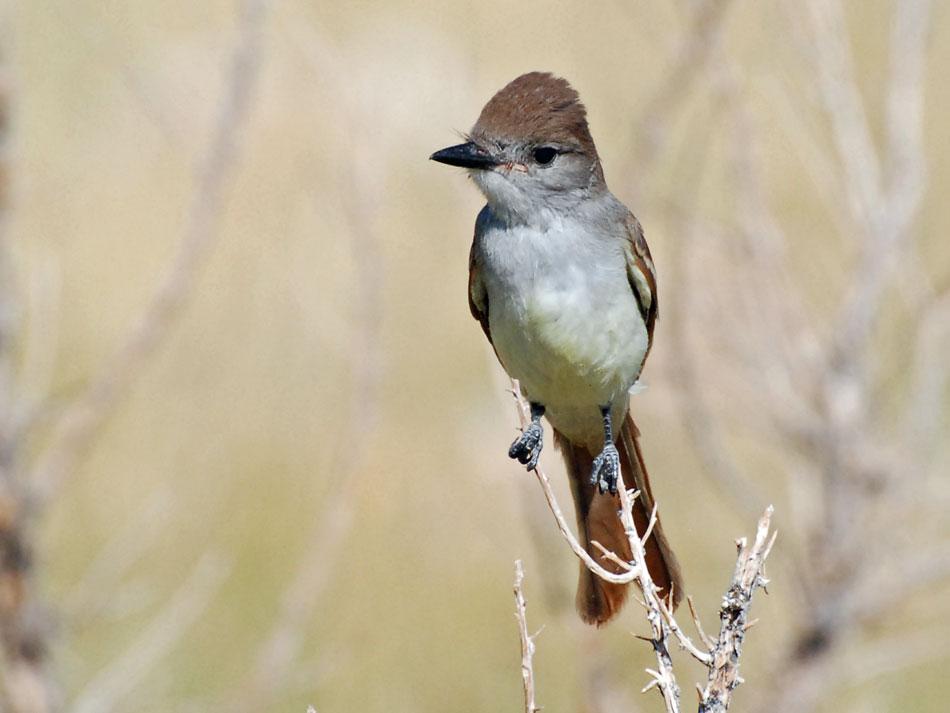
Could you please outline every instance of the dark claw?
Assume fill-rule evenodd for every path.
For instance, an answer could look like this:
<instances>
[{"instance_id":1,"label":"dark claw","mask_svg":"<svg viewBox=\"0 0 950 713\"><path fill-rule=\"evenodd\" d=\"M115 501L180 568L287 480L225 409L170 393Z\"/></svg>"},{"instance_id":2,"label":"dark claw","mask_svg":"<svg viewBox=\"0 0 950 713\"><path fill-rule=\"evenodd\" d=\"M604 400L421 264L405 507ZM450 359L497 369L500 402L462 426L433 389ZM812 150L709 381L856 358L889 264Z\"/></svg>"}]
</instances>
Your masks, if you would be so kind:
<instances>
[{"instance_id":1,"label":"dark claw","mask_svg":"<svg viewBox=\"0 0 950 713\"><path fill-rule=\"evenodd\" d=\"M539 422L533 421L524 431L520 438L515 441L511 446L508 453L511 458L516 459L521 463L527 466L527 470L534 470L538 462L543 443L543 433L542 428Z\"/></svg>"},{"instance_id":2,"label":"dark claw","mask_svg":"<svg viewBox=\"0 0 950 713\"><path fill-rule=\"evenodd\" d=\"M620 469L619 453L613 443L607 443L601 453L594 459L592 472L590 480L590 485L598 485L602 494L609 491L611 495L616 495Z\"/></svg>"}]
</instances>

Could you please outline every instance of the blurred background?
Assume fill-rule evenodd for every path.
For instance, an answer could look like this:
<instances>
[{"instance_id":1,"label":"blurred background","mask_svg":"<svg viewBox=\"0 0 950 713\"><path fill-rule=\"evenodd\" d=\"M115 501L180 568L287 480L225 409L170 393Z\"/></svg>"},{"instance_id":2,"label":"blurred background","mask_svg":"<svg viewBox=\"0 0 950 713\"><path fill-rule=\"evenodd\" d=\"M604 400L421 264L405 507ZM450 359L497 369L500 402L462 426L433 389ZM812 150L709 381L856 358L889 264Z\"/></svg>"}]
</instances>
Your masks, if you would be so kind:
<instances>
[{"instance_id":1,"label":"blurred background","mask_svg":"<svg viewBox=\"0 0 950 713\"><path fill-rule=\"evenodd\" d=\"M577 564L556 530L535 479L505 456L519 422L507 382L466 303L467 258L480 197L463 172L427 162L430 152L457 142L495 91L524 71L547 70L570 79L586 104L609 184L642 221L658 268L660 317L644 379L649 388L632 401L663 520L707 631L718 631L717 610L734 566L736 537L751 536L762 509L774 503L779 538L769 562L770 592L756 596L735 711L944 711L950 688L950 572L948 386L950 335L950 128L950 5L924 0L657 0L594 2L328 2L244 0L113 2L33 0L5 4L2 12L0 246L0 710L7 711L358 711L516 710L522 705L520 651L511 593L515 558L524 561L529 628L537 629L537 701L549 711L661 711L657 694L639 695L653 657L636 603L606 630L585 629L572 610ZM675 659L686 711L704 671L682 653ZM541 458L567 508L569 496L558 454L550 447Z\"/></svg>"}]
</instances>

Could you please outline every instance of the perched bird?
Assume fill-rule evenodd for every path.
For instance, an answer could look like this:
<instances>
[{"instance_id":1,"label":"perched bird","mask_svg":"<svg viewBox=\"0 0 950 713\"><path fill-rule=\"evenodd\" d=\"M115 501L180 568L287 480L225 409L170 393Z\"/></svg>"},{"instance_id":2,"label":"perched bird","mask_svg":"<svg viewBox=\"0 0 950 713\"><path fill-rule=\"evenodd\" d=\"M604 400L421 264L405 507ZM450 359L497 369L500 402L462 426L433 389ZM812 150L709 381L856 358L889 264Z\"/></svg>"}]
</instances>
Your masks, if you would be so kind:
<instances>
[{"instance_id":1,"label":"perched bird","mask_svg":"<svg viewBox=\"0 0 950 713\"><path fill-rule=\"evenodd\" d=\"M532 421L508 453L531 470L536 467L543 442L542 415L550 422L570 475L580 535L592 557L614 571L621 571L590 544L595 540L627 562L633 557L618 514L617 480L621 471L626 485L640 491L633 511L638 532L645 533L654 505L638 439L639 433L628 411L629 399L651 347L657 313L656 272L638 219L609 191L578 93L564 79L534 71L516 78L490 99L464 143L435 152L430 159L466 169L488 201L477 217L470 256L469 297L471 312L479 322L507 373L518 380L531 408ZM582 563L576 605L582 620L601 626L617 614L625 599L628 585L610 583L594 575ZM646 559L651 576L674 607L683 594L682 575L658 521L646 544Z\"/></svg>"}]
</instances>

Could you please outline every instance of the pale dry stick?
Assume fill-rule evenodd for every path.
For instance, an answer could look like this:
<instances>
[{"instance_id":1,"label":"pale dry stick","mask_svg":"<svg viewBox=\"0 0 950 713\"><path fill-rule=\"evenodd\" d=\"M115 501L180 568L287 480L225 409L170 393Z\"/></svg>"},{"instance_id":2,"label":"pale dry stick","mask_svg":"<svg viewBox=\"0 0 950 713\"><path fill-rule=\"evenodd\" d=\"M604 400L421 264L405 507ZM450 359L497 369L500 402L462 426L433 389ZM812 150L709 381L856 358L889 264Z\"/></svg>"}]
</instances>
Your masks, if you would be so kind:
<instances>
[{"instance_id":1,"label":"pale dry stick","mask_svg":"<svg viewBox=\"0 0 950 713\"><path fill-rule=\"evenodd\" d=\"M154 669L157 663L171 652L205 611L230 572L231 563L216 555L207 554L197 564L188 578L154 619L123 653L113 660L85 686L68 709L68 713L109 713L119 708L123 701L136 691L140 684Z\"/></svg>"},{"instance_id":2,"label":"pale dry stick","mask_svg":"<svg viewBox=\"0 0 950 713\"><path fill-rule=\"evenodd\" d=\"M653 679L641 691L645 692L656 686L663 697L668 713L680 713L680 690L674 675L672 659L667 645L669 634L673 632L667 624L660 595L646 564L644 541L638 533L633 516L633 491L628 491L624 482L622 474L618 474L618 493L620 501L620 516L633 556L634 571L637 584L643 596L642 603L646 610L647 619L652 631L651 643L657 660L657 670L646 669ZM635 452L635 444L631 442L626 444L627 452ZM624 429L622 437L632 440L632 435Z\"/></svg>"},{"instance_id":3,"label":"pale dry stick","mask_svg":"<svg viewBox=\"0 0 950 713\"><path fill-rule=\"evenodd\" d=\"M670 612L665 608L646 567L644 545L656 521L657 507L655 503L646 532L643 536L638 536L632 517L633 499L639 495L638 491L627 492L618 481L618 490L621 501L621 519L635 555L633 562L627 562L595 540L592 544L603 553L603 558L622 567L625 571L618 574L609 571L596 562L579 542L567 524L548 478L539 465L534 471L549 506L554 516L559 530L575 554L594 574L608 581L624 584L640 580L640 573L645 572L645 579L650 583L645 587L653 592L653 599L657 604L657 611L664 621L672 621L670 629L684 649L691 653L702 663L708 663L708 655L702 653L678 625ZM521 396L518 381L511 378L512 392L515 399L522 428L526 427L529 422L530 407ZM639 549L640 557L635 556ZM628 517L623 517L624 511Z\"/></svg>"},{"instance_id":4,"label":"pale dry stick","mask_svg":"<svg viewBox=\"0 0 950 713\"><path fill-rule=\"evenodd\" d=\"M526 604L522 591L522 584L524 577L521 560L515 560L515 578L513 588L516 606L515 615L518 622L521 643L522 661L522 674L525 699L525 713L536 713L542 709L536 705L535 698L533 664L532 660L535 649L534 637L528 633L526 614Z\"/></svg>"},{"instance_id":5,"label":"pale dry stick","mask_svg":"<svg viewBox=\"0 0 950 713\"><path fill-rule=\"evenodd\" d=\"M724 598L720 613L721 626L716 645L712 651L713 661L709 668L707 683L700 696L699 713L724 713L728 710L733 689L741 682L738 672L741 649L747 631L755 622L748 622L748 614L754 592L757 588L766 586L768 582L764 573L764 566L778 533L770 533L770 522L774 509L769 505L760 519L753 545L749 548L745 537L737 541L738 551L737 562L731 586Z\"/></svg>"},{"instance_id":6,"label":"pale dry stick","mask_svg":"<svg viewBox=\"0 0 950 713\"><path fill-rule=\"evenodd\" d=\"M592 540L591 544L601 552L603 558L617 565L627 572L633 569L633 564L622 559L612 551L603 546L598 540Z\"/></svg>"},{"instance_id":7,"label":"pale dry stick","mask_svg":"<svg viewBox=\"0 0 950 713\"><path fill-rule=\"evenodd\" d=\"M701 696L701 713L721 713L727 710L731 691L742 681L738 676L738 662L745 633L751 625L748 621L748 612L755 589L768 583L764 576L764 563L775 540L775 533L768 537L773 507L769 506L759 521L755 542L750 550L744 538L739 541L739 554L732 584L721 609L721 631L717 641L712 643L703 631L690 601L690 608L702 641L710 647L705 653L684 633L670 610L664 603L646 565L644 544L656 522L656 506L644 535L638 535L632 513L636 492L627 490L621 475L618 484L620 504L619 514L633 554L632 563L626 563L599 543L594 543L607 559L628 568L620 577L633 576L644 598L639 602L645 607L652 632L651 642L657 659L657 669L646 669L653 679L642 690L659 689L668 713L680 713L680 690L674 675L672 659L667 644L671 634L686 651L709 669L708 683ZM562 534L580 559L600 577L599 568L580 546L567 527L546 477L543 473L537 476ZM523 427L527 424L529 408L520 395L517 381L512 378L512 392L515 397Z\"/></svg>"},{"instance_id":8,"label":"pale dry stick","mask_svg":"<svg viewBox=\"0 0 950 713\"><path fill-rule=\"evenodd\" d=\"M558 528L576 554L592 572L606 580L621 583L637 582L644 594L650 623L654 633L653 644L658 663L658 670L646 669L654 678L643 691L658 685L669 713L679 713L679 691L672 669L672 662L666 647L666 631L663 617L658 605L659 596L646 567L643 545L636 531L632 515L632 499L626 489L621 477L618 486L621 503L621 518L634 555L633 564L626 565L628 571L618 574L609 572L595 562L577 540L567 525L547 478L541 467L535 467L535 473L557 522ZM523 429L528 424L529 408L520 395L518 380L512 379L512 392L515 397ZM608 559L615 561L619 559L614 552Z\"/></svg>"},{"instance_id":9,"label":"pale dry stick","mask_svg":"<svg viewBox=\"0 0 950 713\"><path fill-rule=\"evenodd\" d=\"M704 652L682 630L669 607L660 599L658 604L667 626L677 639L680 646L702 664L709 666L713 661L711 653L714 647L714 643L708 639L704 632L694 609L690 597L689 602L690 613L699 634L700 639L707 648Z\"/></svg>"},{"instance_id":10,"label":"pale dry stick","mask_svg":"<svg viewBox=\"0 0 950 713\"><path fill-rule=\"evenodd\" d=\"M706 647L708 652L714 648L715 644L708 636L705 632L697 613L692 596L688 595L686 598L692 619L702 642Z\"/></svg>"},{"instance_id":11,"label":"pale dry stick","mask_svg":"<svg viewBox=\"0 0 950 713\"><path fill-rule=\"evenodd\" d=\"M197 185L187 216L178 250L161 281L112 356L107 360L80 395L68 404L57 422L32 475L33 495L42 502L54 495L62 480L72 472L76 463L119 401L129 389L136 375L169 333L176 319L181 313L197 281L199 271L209 255L218 231L227 192L233 177L233 167L239 156L239 137L248 117L261 65L262 28L268 0L245 0L239 37L231 59L224 95L214 124L213 135L197 176Z\"/></svg>"},{"instance_id":12,"label":"pale dry stick","mask_svg":"<svg viewBox=\"0 0 950 713\"><path fill-rule=\"evenodd\" d=\"M564 517L549 480L539 464L534 470L535 475L540 483L547 502L554 515L559 530L569 544L574 553L588 568L592 572L607 581L620 584L626 584L634 581L637 572L632 568L626 572L618 574L609 571L596 562L579 542L571 530ZM530 421L530 409L521 396L519 382L515 379L511 379L512 393L515 399L523 430Z\"/></svg>"}]
</instances>

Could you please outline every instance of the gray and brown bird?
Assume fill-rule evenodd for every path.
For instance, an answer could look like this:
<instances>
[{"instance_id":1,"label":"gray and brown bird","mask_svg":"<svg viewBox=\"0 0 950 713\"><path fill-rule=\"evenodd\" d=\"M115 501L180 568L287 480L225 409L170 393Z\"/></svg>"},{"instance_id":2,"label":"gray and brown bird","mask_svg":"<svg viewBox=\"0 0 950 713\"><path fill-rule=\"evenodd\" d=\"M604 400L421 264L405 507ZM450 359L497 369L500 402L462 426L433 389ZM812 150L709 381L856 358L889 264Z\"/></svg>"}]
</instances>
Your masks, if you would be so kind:
<instances>
[{"instance_id":1,"label":"gray and brown bird","mask_svg":"<svg viewBox=\"0 0 950 713\"><path fill-rule=\"evenodd\" d=\"M655 269L639 221L608 189L579 95L565 80L543 72L521 75L497 93L483 109L466 142L434 153L432 160L466 169L488 201L477 217L470 257L469 304L507 373L518 380L532 410L532 422L510 448L509 455L532 469L536 466L543 442L542 415L550 422L570 476L581 538L592 557L619 572L591 543L595 540L627 562L633 557L618 512L617 482L620 472L626 485L640 491L633 514L638 532L645 533L653 507L653 497L638 440L639 433L628 411L629 400L650 350L658 311ZM584 622L602 625L618 614L630 586L603 581L582 564L576 606ZM684 593L680 568L658 521L646 543L646 559L651 576L674 607Z\"/></svg>"}]
</instances>

